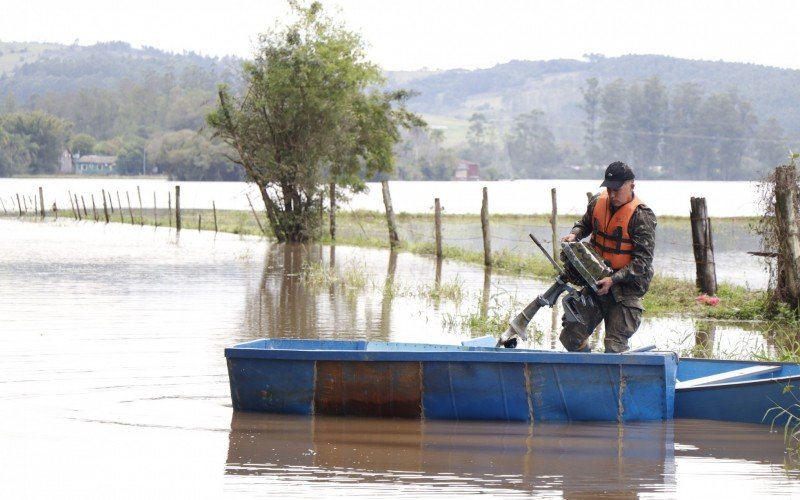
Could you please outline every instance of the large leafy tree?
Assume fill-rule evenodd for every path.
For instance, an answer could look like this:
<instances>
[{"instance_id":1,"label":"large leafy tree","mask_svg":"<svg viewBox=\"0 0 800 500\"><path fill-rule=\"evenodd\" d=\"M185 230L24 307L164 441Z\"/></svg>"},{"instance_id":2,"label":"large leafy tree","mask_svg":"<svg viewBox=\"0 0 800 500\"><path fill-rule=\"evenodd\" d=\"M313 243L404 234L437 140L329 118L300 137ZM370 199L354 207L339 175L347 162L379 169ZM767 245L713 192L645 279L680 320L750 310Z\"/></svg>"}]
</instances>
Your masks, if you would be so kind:
<instances>
[{"instance_id":1,"label":"large leafy tree","mask_svg":"<svg viewBox=\"0 0 800 500\"><path fill-rule=\"evenodd\" d=\"M331 183L354 190L364 189L364 178L393 168L392 146L399 140L399 127L422 121L405 110L404 104L409 95L406 91L382 92L377 87L384 82L380 69L364 59L363 43L359 35L349 32L324 14L320 2L302 4L298 1L289 1L297 20L283 28L276 28L259 37L259 45L254 61L244 64L245 91L243 96L236 96L224 85L219 87L217 108L206 117L215 134L235 150L232 160L241 165L249 179L259 186L273 233L279 241L305 241L313 238L320 219L318 211L326 187Z\"/></svg>"},{"instance_id":2,"label":"large leafy tree","mask_svg":"<svg viewBox=\"0 0 800 500\"><path fill-rule=\"evenodd\" d=\"M4 129L7 136L3 140L4 146L8 148L8 155L14 158L14 162L23 161L27 173L34 174L51 174L57 172L61 155L66 147L72 124L58 117L39 111L31 112L18 112L5 115L0 120L0 126ZM10 169L10 173L15 173L19 167Z\"/></svg>"}]
</instances>

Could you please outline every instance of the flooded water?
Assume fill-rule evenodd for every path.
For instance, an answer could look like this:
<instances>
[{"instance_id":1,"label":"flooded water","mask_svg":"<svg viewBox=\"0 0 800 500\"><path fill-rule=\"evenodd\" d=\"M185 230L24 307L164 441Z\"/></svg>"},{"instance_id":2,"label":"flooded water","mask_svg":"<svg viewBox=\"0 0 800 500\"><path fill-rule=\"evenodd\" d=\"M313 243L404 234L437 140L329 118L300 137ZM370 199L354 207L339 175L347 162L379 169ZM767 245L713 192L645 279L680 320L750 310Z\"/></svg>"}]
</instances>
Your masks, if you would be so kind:
<instances>
[{"instance_id":1,"label":"flooded water","mask_svg":"<svg viewBox=\"0 0 800 500\"><path fill-rule=\"evenodd\" d=\"M453 344L478 333L469 327L482 310L490 317L510 313L541 291L546 283L488 275L479 268L375 250L272 245L259 239L184 230L179 236L169 229L69 221L37 223L0 218L0 284L4 293L0 306L0 494L6 498L70 497L75 498L144 497L167 498L396 496L426 497L457 495L584 497L589 495L660 497L713 495L800 496L797 462L785 450L782 434L765 426L695 421L624 424L571 424L555 425L278 416L240 413L232 411L223 347L258 337L378 339ZM772 349L758 330L732 325L695 325L690 319L650 319L633 338L635 346L655 343L661 348L725 356L746 349ZM556 348L553 313L541 312L530 345Z\"/></svg>"}]
</instances>

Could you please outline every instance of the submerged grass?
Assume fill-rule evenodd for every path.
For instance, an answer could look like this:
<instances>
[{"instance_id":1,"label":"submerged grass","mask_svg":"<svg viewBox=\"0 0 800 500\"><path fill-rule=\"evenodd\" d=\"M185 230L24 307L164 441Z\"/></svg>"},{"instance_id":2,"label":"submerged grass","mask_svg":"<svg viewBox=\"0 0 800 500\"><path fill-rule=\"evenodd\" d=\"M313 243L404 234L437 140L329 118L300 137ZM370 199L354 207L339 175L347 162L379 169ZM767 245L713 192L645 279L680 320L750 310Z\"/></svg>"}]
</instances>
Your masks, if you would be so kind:
<instances>
[{"instance_id":1,"label":"submerged grass","mask_svg":"<svg viewBox=\"0 0 800 500\"><path fill-rule=\"evenodd\" d=\"M791 329L800 328L789 310L770 304L766 293L727 283L720 284L718 293L719 303L713 307L697 301L698 292L693 281L658 275L652 281L650 290L643 300L649 315L678 315L724 320L773 320ZM182 230L218 231L243 235L272 236L265 217L260 217L261 228L250 211L217 210L182 210ZM377 212L353 211L337 213L337 234L335 244L371 248L389 248L384 214ZM493 271L515 275L525 275L544 280L552 279L556 273L544 257L533 254L523 254L503 249L493 252ZM175 226L174 211L132 210L118 208L109 215L110 222L141 225ZM432 214L416 214L398 213L397 218L398 225L411 233L432 232L433 218ZM484 263L484 252L444 244L443 255L445 259L480 265ZM359 288L357 276L364 274L362 269L355 267L348 272L353 275L347 278L326 276L322 270L310 270L307 274L311 281ZM547 215L492 215L492 222L533 226L549 224ZM435 244L431 241L410 242L406 239L401 242L399 250L422 255L435 256ZM426 291L416 291L432 298L457 295L458 285L437 285ZM478 215L443 215L443 225L461 224L480 224ZM687 219L678 217L663 217L659 219L659 226L685 226ZM722 223L749 225L755 219L741 218L737 219L724 219ZM95 221L95 216L90 209L83 217L87 221ZM329 235L322 235L320 243L334 244ZM574 220L575 216L565 215L558 218L564 223ZM72 218L71 211L62 210L60 217ZM99 209L96 219L105 223L104 214Z\"/></svg>"}]
</instances>

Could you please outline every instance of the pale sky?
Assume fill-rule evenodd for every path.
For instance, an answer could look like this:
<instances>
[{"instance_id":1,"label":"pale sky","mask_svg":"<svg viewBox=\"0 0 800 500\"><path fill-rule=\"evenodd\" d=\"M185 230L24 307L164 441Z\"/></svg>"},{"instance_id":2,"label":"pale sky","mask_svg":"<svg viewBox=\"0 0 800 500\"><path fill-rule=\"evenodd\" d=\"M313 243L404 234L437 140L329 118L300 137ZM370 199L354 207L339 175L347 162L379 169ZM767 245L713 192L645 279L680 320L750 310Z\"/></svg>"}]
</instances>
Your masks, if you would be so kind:
<instances>
[{"instance_id":1,"label":"pale sky","mask_svg":"<svg viewBox=\"0 0 800 500\"><path fill-rule=\"evenodd\" d=\"M800 54L797 23L800 18L800 1L792 0L336 0L322 0L329 13L340 7L337 17L351 30L360 33L368 45L368 58L386 70L484 68L514 60L580 59L586 53L599 53L610 57L628 54L658 54L690 59L719 60L800 69ZM0 41L33 41L88 45L101 41L121 40L137 47L146 45L173 52L193 51L205 55L251 57L257 35L284 18L288 10L286 0L140 0L133 2L126 0L4 0L0 12Z\"/></svg>"}]
</instances>

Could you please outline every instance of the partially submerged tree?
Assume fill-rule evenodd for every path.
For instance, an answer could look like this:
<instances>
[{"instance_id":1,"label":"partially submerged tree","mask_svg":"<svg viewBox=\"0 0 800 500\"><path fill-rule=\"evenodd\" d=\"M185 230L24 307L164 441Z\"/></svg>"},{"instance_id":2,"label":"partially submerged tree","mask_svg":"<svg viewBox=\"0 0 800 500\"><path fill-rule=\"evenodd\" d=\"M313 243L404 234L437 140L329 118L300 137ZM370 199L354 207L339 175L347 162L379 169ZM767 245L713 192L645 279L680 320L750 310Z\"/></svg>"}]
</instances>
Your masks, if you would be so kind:
<instances>
[{"instance_id":1,"label":"partially submerged tree","mask_svg":"<svg viewBox=\"0 0 800 500\"><path fill-rule=\"evenodd\" d=\"M279 241L305 241L314 238L320 219L318 210L330 182L355 191L364 189L364 180L379 172L390 172L393 166L392 147L399 139L399 127L422 123L419 117L405 110L404 103L411 96L407 91L382 92L377 87L384 82L379 67L364 60L363 42L357 34L351 33L322 13L321 3L314 2L307 6L293 0L289 2L298 20L283 29L274 29L259 37L260 45L253 61L244 64L246 94L238 98L224 85L219 87L217 108L206 117L217 136L233 147L236 156L232 160L243 166L248 178L259 187L273 233Z\"/></svg>"}]
</instances>

